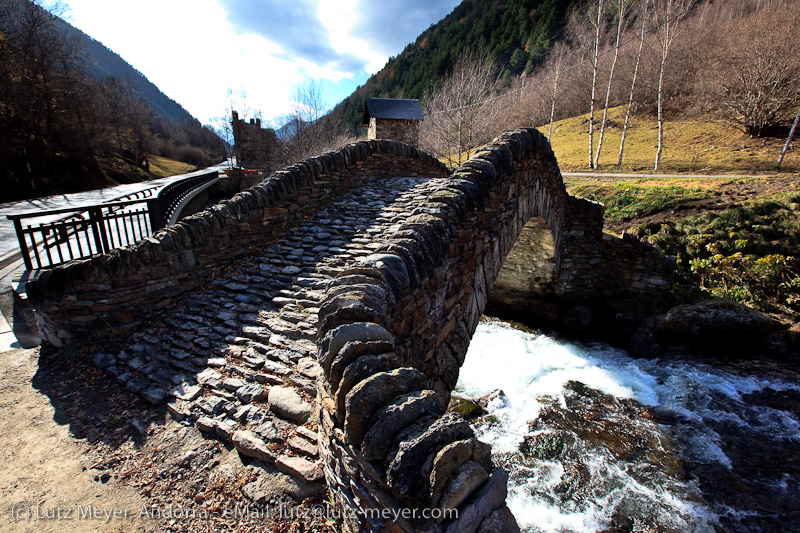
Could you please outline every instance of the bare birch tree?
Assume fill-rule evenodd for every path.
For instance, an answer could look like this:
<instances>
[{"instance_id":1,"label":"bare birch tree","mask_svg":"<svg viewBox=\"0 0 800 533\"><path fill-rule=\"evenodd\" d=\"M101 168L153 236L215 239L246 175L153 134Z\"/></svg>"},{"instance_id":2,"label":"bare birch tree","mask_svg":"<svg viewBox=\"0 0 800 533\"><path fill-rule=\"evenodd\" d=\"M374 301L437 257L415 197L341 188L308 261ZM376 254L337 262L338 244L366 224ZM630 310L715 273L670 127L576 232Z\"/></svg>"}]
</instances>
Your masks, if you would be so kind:
<instances>
[{"instance_id":1,"label":"bare birch tree","mask_svg":"<svg viewBox=\"0 0 800 533\"><path fill-rule=\"evenodd\" d=\"M339 119L331 114L325 114L325 105L320 81L310 79L296 86L292 99L292 113L290 119L290 132L287 149L289 163L300 161L339 147L351 139L343 133L344 129Z\"/></svg>"},{"instance_id":2,"label":"bare birch tree","mask_svg":"<svg viewBox=\"0 0 800 533\"><path fill-rule=\"evenodd\" d=\"M789 134L780 154L777 162L777 166L779 169L781 165L787 151L791 143L798 125L800 122L800 109L797 114L790 129Z\"/></svg>"},{"instance_id":3,"label":"bare birch tree","mask_svg":"<svg viewBox=\"0 0 800 533\"><path fill-rule=\"evenodd\" d=\"M422 147L440 157L447 159L451 167L459 166L469 158L474 149L491 138L493 131L492 127L498 106L489 100L494 96L499 79L497 66L484 51L472 51L463 54L456 63L451 73L440 83L429 90L424 99L426 118L421 127L420 140Z\"/></svg>"},{"instance_id":4,"label":"bare birch tree","mask_svg":"<svg viewBox=\"0 0 800 533\"><path fill-rule=\"evenodd\" d=\"M659 79L658 78L657 102L658 142L654 166L654 170L659 170L664 141L663 99L664 78L670 50L674 41L681 21L686 12L686 8L691 4L692 0L650 0L653 10L654 18L657 25L655 35L660 48Z\"/></svg>"},{"instance_id":5,"label":"bare birch tree","mask_svg":"<svg viewBox=\"0 0 800 533\"><path fill-rule=\"evenodd\" d=\"M553 84L551 96L551 104L548 135L548 140L552 142L552 135L558 89L559 78L561 73L562 65L566 50L564 46L558 46L552 53L552 58L554 74L553 75Z\"/></svg>"},{"instance_id":6,"label":"bare birch tree","mask_svg":"<svg viewBox=\"0 0 800 533\"><path fill-rule=\"evenodd\" d=\"M616 38L612 62L609 73L603 114L597 148L593 164L593 168L597 169L599 166L599 159L603 142L607 121L608 109L615 67L618 59L620 43L625 16L626 0L618 0L618 21Z\"/></svg>"},{"instance_id":7,"label":"bare birch tree","mask_svg":"<svg viewBox=\"0 0 800 533\"><path fill-rule=\"evenodd\" d=\"M594 154L594 122L595 98L598 68L599 53L601 30L603 4L603 0L598 0L597 7L597 14L596 21L591 21L594 28L594 49L592 59L592 79L590 103L589 124L589 167L595 169Z\"/></svg>"},{"instance_id":8,"label":"bare birch tree","mask_svg":"<svg viewBox=\"0 0 800 533\"><path fill-rule=\"evenodd\" d=\"M621 170L622 166L625 140L630 118L631 110L633 103L634 93L642 52L645 41L648 3L644 4L644 11L641 16L642 20L640 32L639 45L636 56L634 69L631 84L628 103L626 107L624 123L621 138L618 158L617 169Z\"/></svg>"}]
</instances>

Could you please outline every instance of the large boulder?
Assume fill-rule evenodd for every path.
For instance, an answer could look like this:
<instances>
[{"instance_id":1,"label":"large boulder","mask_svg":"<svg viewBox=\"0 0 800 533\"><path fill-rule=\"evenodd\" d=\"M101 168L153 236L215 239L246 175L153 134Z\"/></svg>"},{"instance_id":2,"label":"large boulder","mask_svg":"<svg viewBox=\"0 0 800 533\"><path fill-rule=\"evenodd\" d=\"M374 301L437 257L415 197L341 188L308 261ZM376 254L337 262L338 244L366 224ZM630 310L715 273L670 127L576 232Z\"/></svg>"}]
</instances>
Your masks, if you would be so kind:
<instances>
[{"instance_id":1,"label":"large boulder","mask_svg":"<svg viewBox=\"0 0 800 533\"><path fill-rule=\"evenodd\" d=\"M668 351L673 352L677 350L691 354L704 355L727 358L753 355L754 351L772 352L779 324L764 314L738 303L722 299L714 299L693 304L681 305L670 309L666 314L647 320L631 339L630 348L633 353L640 356L656 356Z\"/></svg>"},{"instance_id":2,"label":"large boulder","mask_svg":"<svg viewBox=\"0 0 800 533\"><path fill-rule=\"evenodd\" d=\"M666 313L659 322L658 331L658 339L670 339L672 344L685 343L689 344L736 345L743 342L748 343L761 340L775 327L775 323L767 316L742 304L722 299L715 299L694 304L677 306Z\"/></svg>"}]
</instances>

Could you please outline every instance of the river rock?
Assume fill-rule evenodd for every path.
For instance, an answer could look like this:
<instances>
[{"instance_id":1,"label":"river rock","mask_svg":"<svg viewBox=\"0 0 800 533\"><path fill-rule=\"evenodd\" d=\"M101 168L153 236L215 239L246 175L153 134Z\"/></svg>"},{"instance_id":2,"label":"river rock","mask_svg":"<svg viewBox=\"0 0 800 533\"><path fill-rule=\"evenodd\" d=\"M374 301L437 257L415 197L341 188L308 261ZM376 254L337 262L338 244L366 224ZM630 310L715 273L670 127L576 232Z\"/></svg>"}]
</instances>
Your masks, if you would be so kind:
<instances>
[{"instance_id":1,"label":"river rock","mask_svg":"<svg viewBox=\"0 0 800 533\"><path fill-rule=\"evenodd\" d=\"M482 521L476 533L520 533L520 529L511 511L506 505L492 512L487 518Z\"/></svg>"},{"instance_id":2,"label":"river rock","mask_svg":"<svg viewBox=\"0 0 800 533\"><path fill-rule=\"evenodd\" d=\"M732 352L745 352L763 344L766 335L777 326L769 317L742 304L722 299L716 299L689 305L682 305L671 309L655 323L655 339L660 346L675 346L686 345L692 350L719 355L728 355Z\"/></svg>"}]
</instances>

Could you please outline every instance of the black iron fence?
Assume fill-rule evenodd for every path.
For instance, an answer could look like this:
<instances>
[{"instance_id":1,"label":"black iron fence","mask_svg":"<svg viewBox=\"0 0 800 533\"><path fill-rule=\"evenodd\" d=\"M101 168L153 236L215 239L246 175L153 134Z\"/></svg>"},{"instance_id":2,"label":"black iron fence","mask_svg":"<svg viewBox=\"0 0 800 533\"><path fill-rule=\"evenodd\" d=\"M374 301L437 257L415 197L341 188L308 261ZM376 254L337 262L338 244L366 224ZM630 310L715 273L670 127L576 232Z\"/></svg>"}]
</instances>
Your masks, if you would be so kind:
<instances>
[{"instance_id":1,"label":"black iron fence","mask_svg":"<svg viewBox=\"0 0 800 533\"><path fill-rule=\"evenodd\" d=\"M141 240L170 223L182 201L199 189L218 179L218 171L211 171L174 182L162 188L152 187L96 205L31 212L7 216L14 224L23 260L28 270L51 267L73 260L106 253L116 248L129 245Z\"/></svg>"}]
</instances>

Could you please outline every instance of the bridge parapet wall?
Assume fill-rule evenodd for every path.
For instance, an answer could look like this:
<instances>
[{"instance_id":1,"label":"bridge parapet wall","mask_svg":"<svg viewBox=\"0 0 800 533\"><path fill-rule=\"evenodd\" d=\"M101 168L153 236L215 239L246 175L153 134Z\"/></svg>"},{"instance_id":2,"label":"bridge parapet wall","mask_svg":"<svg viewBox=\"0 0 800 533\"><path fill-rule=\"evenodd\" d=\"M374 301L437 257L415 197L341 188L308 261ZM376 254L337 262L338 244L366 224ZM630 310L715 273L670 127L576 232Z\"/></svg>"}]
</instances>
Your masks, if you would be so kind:
<instances>
[{"instance_id":1,"label":"bridge parapet wall","mask_svg":"<svg viewBox=\"0 0 800 533\"><path fill-rule=\"evenodd\" d=\"M108 254L74 262L40 273L39 277L28 282L26 289L28 297L35 307L37 323L44 340L58 346L75 338L93 338L116 334L131 329L202 285L215 269L228 265L254 247L267 241L297 221L312 214L330 199L356 185L387 176L441 177L447 175L447 168L428 154L395 141L375 140L354 143L274 173L262 182L202 212L189 216L134 245L115 250Z\"/></svg>"},{"instance_id":2,"label":"bridge parapet wall","mask_svg":"<svg viewBox=\"0 0 800 533\"><path fill-rule=\"evenodd\" d=\"M553 231L557 256L566 244L580 240L570 230L583 224L581 213L564 223L569 200L548 141L536 130L519 130L504 135L481 150L422 204L383 247L341 274L329 289L319 314L319 361L323 369L319 391L320 446L329 485L339 505L348 511L350 529L376 531L518 531L514 517L505 505L507 474L492 466L489 446L478 441L468 423L445 412L470 340L502 262L528 218L535 215L544 218ZM448 514L457 508L458 517Z\"/></svg>"},{"instance_id":3,"label":"bridge parapet wall","mask_svg":"<svg viewBox=\"0 0 800 533\"><path fill-rule=\"evenodd\" d=\"M320 444L327 480L339 506L346 510L351 530L377 531L518 531L516 521L505 504L507 475L492 465L489 445L479 442L467 422L446 411L471 339L501 266L527 221L534 216L543 218L553 233L557 291L562 298L582 299L604 292L607 273L600 264L608 250L602 234L603 205L567 194L554 156L545 137L531 128L502 134L451 175L376 252L340 274L328 290L319 313L318 359L324 371L318 389ZM458 517L448 513L457 508ZM617 269L624 258L612 265Z\"/></svg>"}]
</instances>

